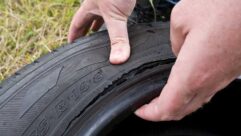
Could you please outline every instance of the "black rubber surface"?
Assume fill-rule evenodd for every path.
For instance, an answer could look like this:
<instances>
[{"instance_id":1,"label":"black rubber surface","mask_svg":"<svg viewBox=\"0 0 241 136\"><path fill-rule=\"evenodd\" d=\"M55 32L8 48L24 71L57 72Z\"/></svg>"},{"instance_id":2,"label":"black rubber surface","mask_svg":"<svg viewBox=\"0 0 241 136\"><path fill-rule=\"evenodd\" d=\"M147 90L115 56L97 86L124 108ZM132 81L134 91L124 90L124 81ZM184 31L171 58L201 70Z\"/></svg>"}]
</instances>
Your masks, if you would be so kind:
<instances>
[{"instance_id":1,"label":"black rubber surface","mask_svg":"<svg viewBox=\"0 0 241 136\"><path fill-rule=\"evenodd\" d=\"M155 23L157 24L139 25L134 26L129 29L132 49L132 55L128 62L123 65L111 65L108 60L109 54L109 41L107 32L100 32L90 36L78 40L73 44L62 47L36 61L22 69L3 83L0 88L0 136L53 136L70 135L83 129L76 128L80 118L85 119L85 114L96 114L87 111L108 93L113 91L120 86L125 87L131 86L131 82L135 79L136 81L147 79L148 75L152 73L158 67L159 78L162 78L162 86L167 79L174 57L171 51L169 43L169 23ZM161 69L164 64L167 69ZM146 101L152 98L145 98ZM135 108L141 104L136 104Z\"/></svg>"},{"instance_id":2,"label":"black rubber surface","mask_svg":"<svg viewBox=\"0 0 241 136\"><path fill-rule=\"evenodd\" d=\"M115 129L107 136L241 136L241 128L240 124L241 120L241 112L240 108L241 98L240 100L241 94L241 80L235 80L227 87L214 96L210 103L207 104L202 108L181 120L177 122L175 121L163 122L151 122L145 121L133 115L130 116L126 119L120 123L114 126Z\"/></svg>"},{"instance_id":3,"label":"black rubber surface","mask_svg":"<svg viewBox=\"0 0 241 136\"><path fill-rule=\"evenodd\" d=\"M129 73L123 76L122 79L115 83L109 89L105 90L109 92L107 93L95 103L90 106L82 115L76 118L75 122L75 126L68 130L67 135L71 135L82 136L82 135L89 136L96 136L105 135L117 124L124 119L129 116L139 107L145 103L148 102L155 97L159 95L161 89L165 84L171 68L173 60L169 60L167 61L159 61L143 65L141 69L135 69Z\"/></svg>"}]
</instances>

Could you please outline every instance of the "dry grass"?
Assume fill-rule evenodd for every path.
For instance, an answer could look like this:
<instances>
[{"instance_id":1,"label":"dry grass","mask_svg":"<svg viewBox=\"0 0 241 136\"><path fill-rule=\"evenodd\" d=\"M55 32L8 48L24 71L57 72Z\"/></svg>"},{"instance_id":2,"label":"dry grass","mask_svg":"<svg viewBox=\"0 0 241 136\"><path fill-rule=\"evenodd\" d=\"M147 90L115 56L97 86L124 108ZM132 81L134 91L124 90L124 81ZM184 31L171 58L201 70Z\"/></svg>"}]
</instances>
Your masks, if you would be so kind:
<instances>
[{"instance_id":1,"label":"dry grass","mask_svg":"<svg viewBox=\"0 0 241 136\"><path fill-rule=\"evenodd\" d=\"M72 17L74 13L79 6L79 0L0 0L0 81L4 79L15 72L23 66L34 61L42 55L47 53L65 43L69 25Z\"/></svg>"}]
</instances>

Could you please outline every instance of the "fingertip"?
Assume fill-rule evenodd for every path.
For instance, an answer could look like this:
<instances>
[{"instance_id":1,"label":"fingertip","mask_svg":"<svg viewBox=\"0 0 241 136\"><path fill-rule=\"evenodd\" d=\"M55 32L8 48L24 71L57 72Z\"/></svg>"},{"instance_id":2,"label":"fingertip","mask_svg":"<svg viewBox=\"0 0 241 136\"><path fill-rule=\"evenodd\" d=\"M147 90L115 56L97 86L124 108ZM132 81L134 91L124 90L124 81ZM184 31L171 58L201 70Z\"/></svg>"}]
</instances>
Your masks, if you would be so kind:
<instances>
[{"instance_id":1,"label":"fingertip","mask_svg":"<svg viewBox=\"0 0 241 136\"><path fill-rule=\"evenodd\" d=\"M139 117L145 120L151 121L155 122L160 121L160 115L158 111L159 110L157 105L153 103L152 103L145 105L140 108L139 109L135 111L135 114Z\"/></svg>"},{"instance_id":2,"label":"fingertip","mask_svg":"<svg viewBox=\"0 0 241 136\"><path fill-rule=\"evenodd\" d=\"M130 48L129 44L125 43L123 44L119 43L121 44L117 44L113 46L112 44L111 49L111 50L109 59L112 64L121 64L125 62L129 59L130 55Z\"/></svg>"},{"instance_id":3,"label":"fingertip","mask_svg":"<svg viewBox=\"0 0 241 136\"><path fill-rule=\"evenodd\" d=\"M148 116L146 115L146 111L147 105L144 105L138 109L134 112L136 116L137 116L143 119L148 120Z\"/></svg>"},{"instance_id":4,"label":"fingertip","mask_svg":"<svg viewBox=\"0 0 241 136\"><path fill-rule=\"evenodd\" d=\"M142 112L143 106L141 107L134 112L134 114L138 116L142 116ZM145 106L145 105L144 104L144 106Z\"/></svg>"},{"instance_id":5,"label":"fingertip","mask_svg":"<svg viewBox=\"0 0 241 136\"><path fill-rule=\"evenodd\" d=\"M67 38L68 43L72 43L73 42L72 38L68 35L68 40Z\"/></svg>"},{"instance_id":6,"label":"fingertip","mask_svg":"<svg viewBox=\"0 0 241 136\"><path fill-rule=\"evenodd\" d=\"M122 64L126 62L128 59L128 57L124 57L119 55L111 55L111 57L109 59L110 63L114 65Z\"/></svg>"},{"instance_id":7,"label":"fingertip","mask_svg":"<svg viewBox=\"0 0 241 136\"><path fill-rule=\"evenodd\" d=\"M68 43L73 43L76 38L77 40L77 38L76 34L72 31L69 31L69 33L67 39Z\"/></svg>"},{"instance_id":8,"label":"fingertip","mask_svg":"<svg viewBox=\"0 0 241 136\"><path fill-rule=\"evenodd\" d=\"M68 43L73 43L74 40L79 36L80 38L80 30L76 29L72 24L69 29L68 36L67 37Z\"/></svg>"},{"instance_id":9,"label":"fingertip","mask_svg":"<svg viewBox=\"0 0 241 136\"><path fill-rule=\"evenodd\" d=\"M90 28L93 21L96 17L96 15L92 14L88 14L88 12L83 9L85 8L81 7L75 14L72 19L69 29L68 34L69 32L68 37L68 43L70 43L74 42L74 40L78 39L80 37L84 36L88 33Z\"/></svg>"}]
</instances>

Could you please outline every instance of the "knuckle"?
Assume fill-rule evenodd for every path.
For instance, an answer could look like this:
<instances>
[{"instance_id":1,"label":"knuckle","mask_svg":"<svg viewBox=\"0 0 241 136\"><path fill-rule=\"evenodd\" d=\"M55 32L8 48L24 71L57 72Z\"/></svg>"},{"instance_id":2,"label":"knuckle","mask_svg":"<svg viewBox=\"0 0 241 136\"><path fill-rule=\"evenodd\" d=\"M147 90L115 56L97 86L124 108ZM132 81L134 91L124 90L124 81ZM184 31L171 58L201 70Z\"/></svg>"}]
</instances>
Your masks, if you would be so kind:
<instances>
[{"instance_id":1,"label":"knuckle","mask_svg":"<svg viewBox=\"0 0 241 136\"><path fill-rule=\"evenodd\" d=\"M181 22L183 22L184 17L181 10L180 11L180 6L177 4L173 9L171 13L171 27L175 29L182 27L181 26Z\"/></svg>"},{"instance_id":2,"label":"knuckle","mask_svg":"<svg viewBox=\"0 0 241 136\"><path fill-rule=\"evenodd\" d=\"M123 21L127 21L128 16L130 16L132 12L132 11L134 8L136 1L137 0L130 0L128 4L124 3L123 0L104 0L99 3L100 10L102 10L103 14L107 15L109 17L113 17L113 19Z\"/></svg>"},{"instance_id":3,"label":"knuckle","mask_svg":"<svg viewBox=\"0 0 241 136\"><path fill-rule=\"evenodd\" d=\"M128 44L128 40L126 38L122 37L115 37L117 38L112 38L111 41L111 46L115 46L116 45L121 44L125 45Z\"/></svg>"}]
</instances>

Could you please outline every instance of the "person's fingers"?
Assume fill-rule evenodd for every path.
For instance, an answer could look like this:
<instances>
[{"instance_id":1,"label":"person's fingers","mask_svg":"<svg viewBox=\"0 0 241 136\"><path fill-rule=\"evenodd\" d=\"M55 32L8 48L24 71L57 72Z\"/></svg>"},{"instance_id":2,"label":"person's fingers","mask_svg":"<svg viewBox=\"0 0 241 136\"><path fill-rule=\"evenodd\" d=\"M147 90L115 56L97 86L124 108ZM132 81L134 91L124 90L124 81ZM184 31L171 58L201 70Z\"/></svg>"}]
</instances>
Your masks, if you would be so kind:
<instances>
[{"instance_id":1,"label":"person's fingers","mask_svg":"<svg viewBox=\"0 0 241 136\"><path fill-rule=\"evenodd\" d=\"M190 101L195 98L195 94L191 93L192 92L187 93L186 91L182 91L186 89L185 86L179 85L181 84L177 77L178 73L174 72L172 72L169 78L169 80L168 84L164 87L163 91L158 99L158 101L152 102L142 107L136 111L136 115L139 116L144 119L154 121L180 119L178 111L182 110L189 102ZM185 40L188 33L184 31L182 25L181 27L180 22L175 22L178 21L175 17L177 13L175 10L172 14L171 30L171 37L172 49L174 53L177 57ZM173 69L178 69L176 65L174 65ZM163 113L167 111L168 113Z\"/></svg>"},{"instance_id":2,"label":"person's fingers","mask_svg":"<svg viewBox=\"0 0 241 136\"><path fill-rule=\"evenodd\" d=\"M85 12L83 7L81 7L74 16L70 26L68 38L68 42L72 42L76 39L82 36L86 35L87 31L88 32L91 25L93 21L96 16L96 15Z\"/></svg>"},{"instance_id":3,"label":"person's fingers","mask_svg":"<svg viewBox=\"0 0 241 136\"><path fill-rule=\"evenodd\" d=\"M102 17L98 17L98 18L94 20L92 24L90 29L95 32L99 30L103 24L104 22L103 18Z\"/></svg>"},{"instance_id":4,"label":"person's fingers","mask_svg":"<svg viewBox=\"0 0 241 136\"><path fill-rule=\"evenodd\" d=\"M218 11L211 6L202 6L196 13L192 14L194 10L186 10L187 5L180 8L179 6L179 12L175 13L183 13L181 9L183 9L185 16L179 16L179 19L175 18L176 23L172 27L172 40L174 51L178 56L167 83L157 100L140 108L136 111L136 115L144 119L155 121L178 120L195 111L209 101L213 95L225 87L238 76L240 70L236 69L240 67L240 45L240 41L239 36L232 36L238 33L237 32L238 27L233 30L233 23L230 24L217 22L207 16L206 11ZM214 18L219 18L220 11L214 13ZM192 7L198 7L201 3L197 3ZM200 23L205 17L208 21ZM189 29L190 31L186 30L187 34L186 35L184 29ZM239 10L234 9L235 13ZM226 4L220 4L224 6ZM223 12L224 16L225 12Z\"/></svg>"},{"instance_id":5,"label":"person's fingers","mask_svg":"<svg viewBox=\"0 0 241 136\"><path fill-rule=\"evenodd\" d=\"M128 59L130 55L130 48L128 35L127 28L127 17L122 16L124 17L117 18L108 16L104 16L104 19L106 24L110 39L111 43L111 48L110 57L109 59L112 64L119 64L123 63L128 60Z\"/></svg>"},{"instance_id":6,"label":"person's fingers","mask_svg":"<svg viewBox=\"0 0 241 136\"><path fill-rule=\"evenodd\" d=\"M142 107L136 111L136 115L144 119L152 121L160 121L165 120L163 121L172 120L178 120L182 118L179 116L179 112L183 110L196 96L196 94L195 93L183 91L186 88L183 86L179 84L181 84L175 77L171 77L171 76L175 76L172 74L171 73L169 81L163 89L162 93L161 94L158 98L158 101L153 102Z\"/></svg>"},{"instance_id":7,"label":"person's fingers","mask_svg":"<svg viewBox=\"0 0 241 136\"><path fill-rule=\"evenodd\" d=\"M159 97L158 97L154 99L148 104L146 104L142 106L137 110L136 109L135 114L143 119L151 121L159 121L159 103L158 101Z\"/></svg>"},{"instance_id":8,"label":"person's fingers","mask_svg":"<svg viewBox=\"0 0 241 136\"><path fill-rule=\"evenodd\" d=\"M202 106L206 102L210 100L212 95L217 91L216 84L211 84L213 83L209 82L213 80L208 73L212 72L212 69L207 69L209 65L211 65L210 57L206 53L203 57L204 52L201 51L206 47L201 46L206 42L206 37L198 37L194 34L192 33L187 36L181 51L177 59L175 64L172 69L168 82L162 91L157 101L153 102L142 107L136 111L136 115L144 119L152 121L180 120L181 119L188 114L196 110ZM206 61L206 64L201 63ZM197 48L197 46L201 47L203 48Z\"/></svg>"},{"instance_id":9,"label":"person's fingers","mask_svg":"<svg viewBox=\"0 0 241 136\"><path fill-rule=\"evenodd\" d=\"M127 20L129 16L133 10L136 3L136 0L128 0L128 2L127 3L122 0L106 0L104 1L100 1L99 5L101 13L106 25L109 35L111 43L111 48L110 57L109 59L112 64L119 64L123 63L127 61L130 55L130 47L128 35L127 26Z\"/></svg>"},{"instance_id":10,"label":"person's fingers","mask_svg":"<svg viewBox=\"0 0 241 136\"><path fill-rule=\"evenodd\" d=\"M188 32L188 29L184 29L185 23L185 17L184 19L181 11L180 13L179 6L180 5L176 5L173 9L171 14L170 29L170 35L172 50L175 55L178 56L178 52L179 53L182 46L184 42Z\"/></svg>"}]
</instances>

